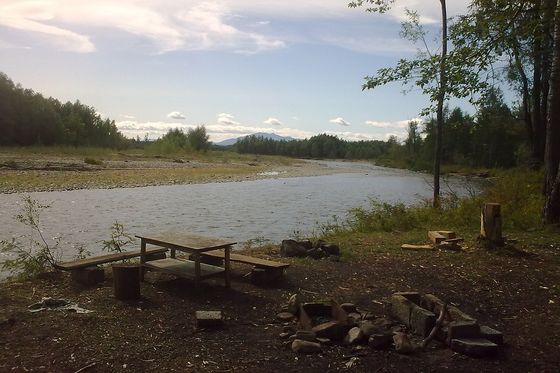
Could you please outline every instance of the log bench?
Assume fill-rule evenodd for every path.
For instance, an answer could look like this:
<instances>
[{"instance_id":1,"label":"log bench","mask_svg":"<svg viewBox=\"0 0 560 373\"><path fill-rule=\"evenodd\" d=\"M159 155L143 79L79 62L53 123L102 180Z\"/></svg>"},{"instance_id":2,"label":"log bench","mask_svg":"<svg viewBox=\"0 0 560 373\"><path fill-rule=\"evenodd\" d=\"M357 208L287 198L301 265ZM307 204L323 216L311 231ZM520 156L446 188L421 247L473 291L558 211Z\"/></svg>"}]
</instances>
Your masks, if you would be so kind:
<instances>
[{"instance_id":1,"label":"log bench","mask_svg":"<svg viewBox=\"0 0 560 373\"><path fill-rule=\"evenodd\" d=\"M104 272L102 268L96 267L99 265L142 256L141 255L141 250L137 250L133 251L127 251L119 253L115 253L85 258L62 263L58 263L55 267L60 270L70 271L73 280L86 285L93 285L93 284L104 281ZM160 259L161 255L158 254L163 254L168 250L165 248L151 248L145 250L149 260L149 256L152 255L154 259Z\"/></svg>"},{"instance_id":2,"label":"log bench","mask_svg":"<svg viewBox=\"0 0 560 373\"><path fill-rule=\"evenodd\" d=\"M254 267L251 273L251 278L254 283L259 284L271 284L280 280L283 275L283 270L289 266L289 264L263 259L235 253L230 253L230 261L240 263L253 265ZM213 251L211 252L207 252L202 254L203 259L209 259L212 261L224 259L225 255L223 251Z\"/></svg>"}]
</instances>

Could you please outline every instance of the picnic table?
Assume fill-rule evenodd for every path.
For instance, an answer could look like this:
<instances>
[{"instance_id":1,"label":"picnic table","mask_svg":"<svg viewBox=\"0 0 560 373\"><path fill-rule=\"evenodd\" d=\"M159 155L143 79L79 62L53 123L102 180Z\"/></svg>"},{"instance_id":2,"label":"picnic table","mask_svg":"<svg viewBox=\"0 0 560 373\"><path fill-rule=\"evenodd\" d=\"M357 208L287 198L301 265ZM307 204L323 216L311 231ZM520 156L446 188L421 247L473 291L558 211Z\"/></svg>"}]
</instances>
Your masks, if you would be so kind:
<instances>
[{"instance_id":1,"label":"picnic table","mask_svg":"<svg viewBox=\"0 0 560 373\"><path fill-rule=\"evenodd\" d=\"M166 233L164 234L158 234L136 235L141 241L141 250L140 261L142 266L150 270L158 271L194 280L196 286L205 278L220 276L224 278L226 288L230 286L230 252L232 247L236 242L213 238L187 233ZM170 249L170 257L168 258L146 262L146 247L148 244ZM222 267L201 263L201 255L212 251L224 249L224 266ZM176 258L176 251L190 253L191 260L181 259ZM141 280L145 274L141 270Z\"/></svg>"}]
</instances>

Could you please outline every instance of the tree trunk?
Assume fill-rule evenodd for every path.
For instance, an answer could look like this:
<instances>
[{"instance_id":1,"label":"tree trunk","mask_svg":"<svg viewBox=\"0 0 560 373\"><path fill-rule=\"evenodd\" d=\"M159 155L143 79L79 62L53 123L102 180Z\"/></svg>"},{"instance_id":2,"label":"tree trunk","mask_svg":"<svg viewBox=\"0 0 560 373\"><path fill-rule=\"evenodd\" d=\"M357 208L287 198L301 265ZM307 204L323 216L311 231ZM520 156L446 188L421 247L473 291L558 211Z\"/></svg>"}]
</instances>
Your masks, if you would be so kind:
<instances>
[{"instance_id":1,"label":"tree trunk","mask_svg":"<svg viewBox=\"0 0 560 373\"><path fill-rule=\"evenodd\" d=\"M502 229L501 208L500 204L494 203L486 203L481 210L481 221L480 238L487 240L491 243L496 244L503 244Z\"/></svg>"},{"instance_id":2,"label":"tree trunk","mask_svg":"<svg viewBox=\"0 0 560 373\"><path fill-rule=\"evenodd\" d=\"M442 141L444 121L443 109L444 105L447 83L446 67L447 51L448 38L447 31L447 23L446 0L440 0L441 5L442 23L442 48L439 75L439 87L437 108L436 121L435 155L434 160L434 182L433 205L434 208L440 208L440 172L442 152Z\"/></svg>"},{"instance_id":3,"label":"tree trunk","mask_svg":"<svg viewBox=\"0 0 560 373\"><path fill-rule=\"evenodd\" d=\"M536 27L533 34L534 38L533 51L533 76L532 99L532 119L533 131L532 154L533 158L540 163L544 158L544 151L545 119L541 110L542 90L543 45L543 39L542 30L540 27ZM541 15L541 0L535 2L534 13L539 22L542 22Z\"/></svg>"},{"instance_id":4,"label":"tree trunk","mask_svg":"<svg viewBox=\"0 0 560 373\"><path fill-rule=\"evenodd\" d=\"M550 83L550 91L549 95L545 155L545 178L544 183L545 199L545 204L543 210L543 222L546 224L560 222L560 175L559 171L560 161L560 62L560 4L557 0L555 10L553 43L554 45L551 68Z\"/></svg>"}]
</instances>

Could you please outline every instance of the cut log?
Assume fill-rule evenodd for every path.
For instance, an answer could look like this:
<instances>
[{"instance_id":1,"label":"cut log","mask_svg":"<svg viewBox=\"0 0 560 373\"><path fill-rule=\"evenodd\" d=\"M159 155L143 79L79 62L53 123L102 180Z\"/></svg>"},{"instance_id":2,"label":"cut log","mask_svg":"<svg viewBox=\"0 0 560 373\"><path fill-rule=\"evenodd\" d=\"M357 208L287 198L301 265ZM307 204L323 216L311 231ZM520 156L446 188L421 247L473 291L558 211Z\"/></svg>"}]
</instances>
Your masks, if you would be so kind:
<instances>
[{"instance_id":1,"label":"cut log","mask_svg":"<svg viewBox=\"0 0 560 373\"><path fill-rule=\"evenodd\" d=\"M447 237L446 237L438 232L439 231L428 231L428 237L433 244L438 244L447 239Z\"/></svg>"},{"instance_id":2,"label":"cut log","mask_svg":"<svg viewBox=\"0 0 560 373\"><path fill-rule=\"evenodd\" d=\"M481 224L480 237L489 241L493 243L501 244L503 243L502 230L501 205L496 203L486 203L481 210Z\"/></svg>"},{"instance_id":3,"label":"cut log","mask_svg":"<svg viewBox=\"0 0 560 373\"><path fill-rule=\"evenodd\" d=\"M113 265L112 264L114 292L115 298L121 300L128 300L140 298L140 266L132 264L117 264Z\"/></svg>"},{"instance_id":4,"label":"cut log","mask_svg":"<svg viewBox=\"0 0 560 373\"><path fill-rule=\"evenodd\" d=\"M443 236L447 239L455 239L457 237L455 232L453 231L437 231L439 234Z\"/></svg>"},{"instance_id":5,"label":"cut log","mask_svg":"<svg viewBox=\"0 0 560 373\"><path fill-rule=\"evenodd\" d=\"M432 250L435 248L431 245L417 245L407 244L403 244L402 246L401 244L401 249L406 250L412 250L421 251L428 250Z\"/></svg>"}]
</instances>

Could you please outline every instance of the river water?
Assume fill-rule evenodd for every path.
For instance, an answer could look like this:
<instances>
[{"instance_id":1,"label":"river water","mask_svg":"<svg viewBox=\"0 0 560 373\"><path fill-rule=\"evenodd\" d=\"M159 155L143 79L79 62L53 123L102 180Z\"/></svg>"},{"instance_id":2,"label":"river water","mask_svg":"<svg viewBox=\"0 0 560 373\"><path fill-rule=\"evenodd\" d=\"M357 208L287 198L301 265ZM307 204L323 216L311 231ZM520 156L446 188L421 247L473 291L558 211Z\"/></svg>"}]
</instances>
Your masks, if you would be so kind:
<instances>
[{"instance_id":1,"label":"river water","mask_svg":"<svg viewBox=\"0 0 560 373\"><path fill-rule=\"evenodd\" d=\"M52 206L41 214L41 225L44 235L50 239L59 236L64 258L72 258L76 253L76 248L81 245L94 254L99 253L102 245L98 241L110 238L110 227L116 221L123 224L127 233L136 234L149 232L186 231L243 242L258 239L263 239L278 242L295 234L309 235L321 225L330 222L334 216L344 219L349 209L355 207L367 207L371 198L388 202L402 202L410 204L431 196L431 175L379 167L364 163L332 162L324 161L323 166L346 172L322 176L287 178L275 178L272 172L269 179L237 182L108 189L101 189L29 193L32 198ZM0 204L2 212L0 216L0 239L8 239L26 234L26 229L13 218L20 210L21 196L14 194L0 194ZM466 192L465 179L452 178L447 181L452 189L461 194ZM353 172L347 172L350 166Z\"/></svg>"}]
</instances>

